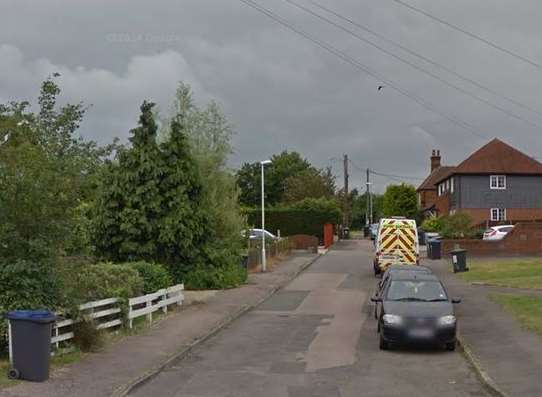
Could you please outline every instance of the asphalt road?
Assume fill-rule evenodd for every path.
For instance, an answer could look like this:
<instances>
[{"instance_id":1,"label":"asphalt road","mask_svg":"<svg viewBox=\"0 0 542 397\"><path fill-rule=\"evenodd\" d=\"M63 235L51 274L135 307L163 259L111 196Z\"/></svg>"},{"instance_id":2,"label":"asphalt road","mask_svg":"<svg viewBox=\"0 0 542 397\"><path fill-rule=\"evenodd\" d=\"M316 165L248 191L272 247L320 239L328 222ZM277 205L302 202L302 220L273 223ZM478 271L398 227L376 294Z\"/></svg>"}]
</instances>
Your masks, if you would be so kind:
<instances>
[{"instance_id":1,"label":"asphalt road","mask_svg":"<svg viewBox=\"0 0 542 397\"><path fill-rule=\"evenodd\" d=\"M339 244L282 290L254 310L246 314L212 338L201 344L188 356L174 363L143 386L133 392L131 396L240 397L277 397L418 396L487 396L472 369L459 352L448 352L441 350L408 350L379 351L375 320L372 316L373 307L369 299L375 285L371 262L371 246L365 241L350 241Z\"/></svg>"}]
</instances>

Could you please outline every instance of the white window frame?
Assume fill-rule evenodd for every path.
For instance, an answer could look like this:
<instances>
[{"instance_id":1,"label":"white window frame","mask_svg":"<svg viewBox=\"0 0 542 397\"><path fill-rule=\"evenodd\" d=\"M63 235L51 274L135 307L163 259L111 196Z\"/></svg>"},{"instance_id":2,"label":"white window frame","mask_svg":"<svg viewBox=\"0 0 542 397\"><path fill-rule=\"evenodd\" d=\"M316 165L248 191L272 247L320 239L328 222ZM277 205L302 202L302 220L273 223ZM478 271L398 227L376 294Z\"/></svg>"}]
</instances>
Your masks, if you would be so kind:
<instances>
[{"instance_id":1,"label":"white window frame","mask_svg":"<svg viewBox=\"0 0 542 397\"><path fill-rule=\"evenodd\" d=\"M454 191L454 179L452 176L450 179L450 191L453 195Z\"/></svg>"},{"instance_id":2,"label":"white window frame","mask_svg":"<svg viewBox=\"0 0 542 397\"><path fill-rule=\"evenodd\" d=\"M490 175L490 189L493 190L506 190L506 175ZM502 180L503 184L501 186L500 183Z\"/></svg>"},{"instance_id":3,"label":"white window frame","mask_svg":"<svg viewBox=\"0 0 542 397\"><path fill-rule=\"evenodd\" d=\"M506 208L491 208L490 211L490 220L493 221L506 221L507 217L506 216ZM501 212L502 210L502 218L500 218ZM493 215L496 214L496 216Z\"/></svg>"}]
</instances>

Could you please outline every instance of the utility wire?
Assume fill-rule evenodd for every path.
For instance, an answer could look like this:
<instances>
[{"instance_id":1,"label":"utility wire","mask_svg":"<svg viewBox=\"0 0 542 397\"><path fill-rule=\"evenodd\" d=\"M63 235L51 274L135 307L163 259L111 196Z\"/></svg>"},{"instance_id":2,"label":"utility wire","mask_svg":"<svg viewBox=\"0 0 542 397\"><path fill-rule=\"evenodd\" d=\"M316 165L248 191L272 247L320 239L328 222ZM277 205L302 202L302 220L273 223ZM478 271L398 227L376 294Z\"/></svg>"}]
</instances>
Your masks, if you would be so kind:
<instances>
[{"instance_id":1,"label":"utility wire","mask_svg":"<svg viewBox=\"0 0 542 397\"><path fill-rule=\"evenodd\" d=\"M329 44L318 39L301 29L296 27L277 14L255 2L251 0L238 0L263 14L297 34L312 42L323 49L378 80L385 83L388 86L402 95L410 99L429 111L438 115L483 140L488 138L478 133L472 125L453 116L450 116L440 111L422 99L396 85L393 81L387 79L344 52Z\"/></svg>"},{"instance_id":2,"label":"utility wire","mask_svg":"<svg viewBox=\"0 0 542 397\"><path fill-rule=\"evenodd\" d=\"M501 98L517 106L541 116L542 116L542 112L531 107L506 95L488 87L471 78L465 76L446 66L441 64L436 61L413 50L391 39L356 21L313 0L307 0L312 4L322 10L352 25L357 27L362 30L367 32L389 44L406 52L411 55L416 57L434 66L451 74L456 77L477 87L491 94Z\"/></svg>"},{"instance_id":3,"label":"utility wire","mask_svg":"<svg viewBox=\"0 0 542 397\"><path fill-rule=\"evenodd\" d=\"M350 159L349 160L350 164L356 169L361 172L366 172L367 168L371 174L379 176L386 177L397 180L397 178L404 180L424 180L425 178L418 177L393 174L378 172L374 170L367 167L364 169L360 167Z\"/></svg>"},{"instance_id":4,"label":"utility wire","mask_svg":"<svg viewBox=\"0 0 542 397\"><path fill-rule=\"evenodd\" d=\"M539 69L542 69L542 65L517 53L507 49L491 41L471 32L452 23L440 18L412 5L400 0L390 0L415 12L423 15L448 27L483 43L508 55L520 60L533 66Z\"/></svg>"},{"instance_id":5,"label":"utility wire","mask_svg":"<svg viewBox=\"0 0 542 397\"><path fill-rule=\"evenodd\" d=\"M451 88L492 108L529 125L536 128L542 128L542 126L532 122L526 119L467 90L446 80L434 73L425 69L406 59L380 46L338 23L292 0L284 0L285 2L339 29L351 35L361 41L368 44L382 52L406 64L422 73L427 75Z\"/></svg>"}]
</instances>

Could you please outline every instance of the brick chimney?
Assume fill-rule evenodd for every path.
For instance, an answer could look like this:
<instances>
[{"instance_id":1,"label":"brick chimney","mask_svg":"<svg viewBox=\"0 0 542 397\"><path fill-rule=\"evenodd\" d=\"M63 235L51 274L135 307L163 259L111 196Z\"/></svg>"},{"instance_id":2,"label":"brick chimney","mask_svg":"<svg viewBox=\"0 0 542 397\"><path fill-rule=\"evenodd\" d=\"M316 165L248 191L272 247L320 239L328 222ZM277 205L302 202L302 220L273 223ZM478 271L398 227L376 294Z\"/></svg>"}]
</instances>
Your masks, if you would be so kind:
<instances>
[{"instance_id":1,"label":"brick chimney","mask_svg":"<svg viewBox=\"0 0 542 397\"><path fill-rule=\"evenodd\" d=\"M431 160L431 172L433 172L433 171L441 166L441 161L440 150L433 150L432 153L430 160Z\"/></svg>"}]
</instances>

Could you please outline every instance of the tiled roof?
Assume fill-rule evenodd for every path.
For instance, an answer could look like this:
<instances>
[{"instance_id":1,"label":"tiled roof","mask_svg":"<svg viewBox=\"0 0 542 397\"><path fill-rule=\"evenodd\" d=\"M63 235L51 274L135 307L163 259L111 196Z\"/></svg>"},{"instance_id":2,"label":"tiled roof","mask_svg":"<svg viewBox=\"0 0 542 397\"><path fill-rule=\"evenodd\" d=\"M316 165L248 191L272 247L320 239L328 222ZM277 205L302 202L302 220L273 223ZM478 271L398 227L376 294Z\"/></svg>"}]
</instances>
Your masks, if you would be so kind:
<instances>
[{"instance_id":1,"label":"tiled roof","mask_svg":"<svg viewBox=\"0 0 542 397\"><path fill-rule=\"evenodd\" d=\"M496 138L475 152L454 169L454 174L538 174L542 175L542 163L539 162L504 142ZM435 181L438 182L448 177L444 176Z\"/></svg>"},{"instance_id":2,"label":"tiled roof","mask_svg":"<svg viewBox=\"0 0 542 397\"><path fill-rule=\"evenodd\" d=\"M454 171L456 167L450 166L442 166L435 169L422 183L416 190L432 190L436 189L436 182L446 178L451 175Z\"/></svg>"}]
</instances>

